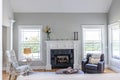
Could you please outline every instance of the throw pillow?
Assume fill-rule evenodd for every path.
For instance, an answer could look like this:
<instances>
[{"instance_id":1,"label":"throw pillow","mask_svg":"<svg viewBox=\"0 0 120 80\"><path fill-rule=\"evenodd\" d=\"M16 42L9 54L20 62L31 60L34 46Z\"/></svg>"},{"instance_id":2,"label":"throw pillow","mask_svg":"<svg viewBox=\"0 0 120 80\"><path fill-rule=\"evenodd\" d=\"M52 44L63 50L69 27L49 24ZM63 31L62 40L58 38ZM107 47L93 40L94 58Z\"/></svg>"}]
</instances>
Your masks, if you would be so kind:
<instances>
[{"instance_id":1,"label":"throw pillow","mask_svg":"<svg viewBox=\"0 0 120 80\"><path fill-rule=\"evenodd\" d=\"M94 64L99 64L97 63L101 60L97 58L89 57L89 63Z\"/></svg>"}]
</instances>

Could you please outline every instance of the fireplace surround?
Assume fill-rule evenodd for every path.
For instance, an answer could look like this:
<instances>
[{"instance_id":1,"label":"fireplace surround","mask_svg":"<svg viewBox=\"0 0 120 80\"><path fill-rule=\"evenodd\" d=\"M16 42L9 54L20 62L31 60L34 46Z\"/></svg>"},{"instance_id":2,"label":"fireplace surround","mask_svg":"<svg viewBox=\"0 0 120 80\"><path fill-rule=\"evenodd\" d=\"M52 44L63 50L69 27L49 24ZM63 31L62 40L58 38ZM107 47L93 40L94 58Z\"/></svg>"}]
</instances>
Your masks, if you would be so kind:
<instances>
[{"instance_id":1,"label":"fireplace surround","mask_svg":"<svg viewBox=\"0 0 120 80\"><path fill-rule=\"evenodd\" d=\"M51 63L52 61L53 60L56 58L52 59L50 58L54 58L50 55L52 55L51 51L53 50L63 50L61 51L68 50L72 50L70 51L74 53L72 53L73 57L73 61L71 61L72 63L70 66L72 66L74 68L79 68L80 65L77 63L79 63L78 59L80 59L80 55L79 57L80 51L80 43L79 42L81 41L75 40L56 40L52 41L46 41L46 56L47 56L46 60L47 58L46 63L46 70L52 70L50 69L54 68L53 63ZM65 65L63 66L60 67L66 67L70 65L67 64L69 61L66 61L67 59L68 58L64 56L67 56L68 54L65 55L57 55L59 56L55 59L58 59L57 63L58 62L57 66L59 64L66 64L68 65L66 66ZM56 61L54 64L55 66ZM66 58L66 60L64 60L65 58ZM56 51L52 51L54 52ZM58 52L57 54L59 54ZM55 67L57 67L56 65ZM69 56L68 57L69 59Z\"/></svg>"}]
</instances>

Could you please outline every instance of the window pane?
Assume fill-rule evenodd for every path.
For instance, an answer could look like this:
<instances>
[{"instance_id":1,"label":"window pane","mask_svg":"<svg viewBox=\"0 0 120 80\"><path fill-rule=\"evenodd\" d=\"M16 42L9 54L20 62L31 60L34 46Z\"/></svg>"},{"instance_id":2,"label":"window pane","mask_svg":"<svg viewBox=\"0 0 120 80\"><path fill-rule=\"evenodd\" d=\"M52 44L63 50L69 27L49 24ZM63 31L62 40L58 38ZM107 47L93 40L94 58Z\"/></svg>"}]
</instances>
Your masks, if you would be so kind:
<instances>
[{"instance_id":1,"label":"window pane","mask_svg":"<svg viewBox=\"0 0 120 80\"><path fill-rule=\"evenodd\" d=\"M120 32L119 25L116 25L111 28L112 29L111 32L112 32L111 37L112 35L111 39L112 45L111 46L112 50L111 53L112 51L112 56L115 57L119 57L120 55Z\"/></svg>"},{"instance_id":2,"label":"window pane","mask_svg":"<svg viewBox=\"0 0 120 80\"><path fill-rule=\"evenodd\" d=\"M101 40L101 29L85 29L83 30L84 32L84 40Z\"/></svg>"},{"instance_id":3,"label":"window pane","mask_svg":"<svg viewBox=\"0 0 120 80\"><path fill-rule=\"evenodd\" d=\"M119 52L120 48L119 42L113 42L112 49L113 56L119 56Z\"/></svg>"},{"instance_id":4,"label":"window pane","mask_svg":"<svg viewBox=\"0 0 120 80\"><path fill-rule=\"evenodd\" d=\"M35 32L25 31L27 32L23 31L25 32L22 31L21 33L22 39L20 40L25 41L40 41L40 37L38 36L40 36L40 32L37 32L33 31Z\"/></svg>"},{"instance_id":5,"label":"window pane","mask_svg":"<svg viewBox=\"0 0 120 80\"><path fill-rule=\"evenodd\" d=\"M119 32L120 30L119 29L116 29L112 30L112 36L113 42L115 40L119 40L120 39Z\"/></svg>"},{"instance_id":6,"label":"window pane","mask_svg":"<svg viewBox=\"0 0 120 80\"><path fill-rule=\"evenodd\" d=\"M41 51L40 47L41 48L40 44L41 46L41 41L40 36L41 38L40 34L41 36L40 32L41 34L40 30L41 32L41 28L37 28L36 30L36 28L32 28L32 29L28 27L29 28L22 28L18 31L20 31L20 42L19 46L20 44L19 48L20 46L19 51L22 56L27 56L25 55L24 54L24 48L31 48L31 53L33 53L29 55L30 58L35 59L40 59L40 49Z\"/></svg>"},{"instance_id":7,"label":"window pane","mask_svg":"<svg viewBox=\"0 0 120 80\"><path fill-rule=\"evenodd\" d=\"M96 42L88 41L87 43L87 40L85 44L84 42L85 46L85 51L101 51L101 43L100 42Z\"/></svg>"},{"instance_id":8,"label":"window pane","mask_svg":"<svg viewBox=\"0 0 120 80\"><path fill-rule=\"evenodd\" d=\"M21 46L22 46L22 50L25 48L30 47L33 54L34 53L41 51L40 50L40 43L22 43Z\"/></svg>"},{"instance_id":9,"label":"window pane","mask_svg":"<svg viewBox=\"0 0 120 80\"><path fill-rule=\"evenodd\" d=\"M84 55L85 57L87 53L102 53L102 45L101 47L102 41L101 42L102 37L102 33L101 30L103 29L99 28L83 28L83 43L84 47L83 45L84 51Z\"/></svg>"}]
</instances>

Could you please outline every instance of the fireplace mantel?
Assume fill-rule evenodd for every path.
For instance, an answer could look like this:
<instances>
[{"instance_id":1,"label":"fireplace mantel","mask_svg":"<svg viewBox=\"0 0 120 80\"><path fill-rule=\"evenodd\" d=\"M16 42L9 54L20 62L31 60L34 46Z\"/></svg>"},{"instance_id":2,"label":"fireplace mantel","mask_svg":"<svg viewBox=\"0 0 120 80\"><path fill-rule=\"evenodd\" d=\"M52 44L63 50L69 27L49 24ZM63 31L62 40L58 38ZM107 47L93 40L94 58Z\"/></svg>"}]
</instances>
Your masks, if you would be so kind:
<instances>
[{"instance_id":1,"label":"fireplace mantel","mask_svg":"<svg viewBox=\"0 0 120 80\"><path fill-rule=\"evenodd\" d=\"M77 68L79 67L78 60L79 56L77 55L81 52L79 51L80 47L79 48L80 44L79 42L81 41L71 40L57 40L59 41L55 40L57 41L46 41L46 47L47 51L46 49L47 56L46 69L47 70L51 70L51 59L49 58L51 58L50 54L50 50L53 49L73 49L74 51L74 66L72 67Z\"/></svg>"}]
</instances>

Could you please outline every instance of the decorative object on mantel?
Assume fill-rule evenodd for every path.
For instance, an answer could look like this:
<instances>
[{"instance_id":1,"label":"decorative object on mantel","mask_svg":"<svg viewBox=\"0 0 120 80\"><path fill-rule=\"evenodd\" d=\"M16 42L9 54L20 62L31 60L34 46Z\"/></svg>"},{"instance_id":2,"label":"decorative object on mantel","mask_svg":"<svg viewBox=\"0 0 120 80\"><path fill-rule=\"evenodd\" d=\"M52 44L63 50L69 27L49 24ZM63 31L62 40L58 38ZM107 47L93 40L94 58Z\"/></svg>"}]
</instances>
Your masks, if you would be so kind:
<instances>
[{"instance_id":1,"label":"decorative object on mantel","mask_svg":"<svg viewBox=\"0 0 120 80\"><path fill-rule=\"evenodd\" d=\"M47 35L47 40L51 40L50 39L51 28L47 25L45 29L44 30L44 31Z\"/></svg>"},{"instance_id":2,"label":"decorative object on mantel","mask_svg":"<svg viewBox=\"0 0 120 80\"><path fill-rule=\"evenodd\" d=\"M78 40L78 32L74 32L74 40Z\"/></svg>"}]
</instances>

